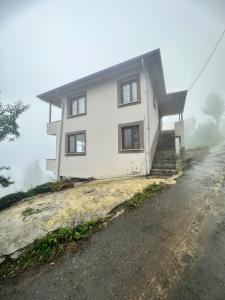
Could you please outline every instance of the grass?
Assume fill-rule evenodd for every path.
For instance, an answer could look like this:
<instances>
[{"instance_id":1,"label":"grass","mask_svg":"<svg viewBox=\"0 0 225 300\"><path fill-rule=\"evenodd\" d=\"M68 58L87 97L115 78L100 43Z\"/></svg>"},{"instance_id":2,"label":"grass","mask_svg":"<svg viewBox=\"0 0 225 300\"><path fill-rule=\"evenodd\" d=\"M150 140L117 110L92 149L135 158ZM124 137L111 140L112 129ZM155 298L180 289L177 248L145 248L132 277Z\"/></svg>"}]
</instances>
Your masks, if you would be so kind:
<instances>
[{"instance_id":1,"label":"grass","mask_svg":"<svg viewBox=\"0 0 225 300\"><path fill-rule=\"evenodd\" d=\"M40 209L36 209L28 207L22 212L22 214L25 218L26 217L30 215L36 214L41 212L41 210Z\"/></svg>"},{"instance_id":2,"label":"grass","mask_svg":"<svg viewBox=\"0 0 225 300\"><path fill-rule=\"evenodd\" d=\"M201 145L191 148L187 149L187 151L198 151L207 150L212 146L210 145Z\"/></svg>"},{"instance_id":3,"label":"grass","mask_svg":"<svg viewBox=\"0 0 225 300\"><path fill-rule=\"evenodd\" d=\"M0 278L1 280L16 276L23 271L51 261L62 253L73 243L87 239L95 232L103 228L105 224L111 220L115 216L118 211L127 211L139 207L145 200L149 199L152 195L161 191L164 189L165 185L153 183L144 188L143 192L139 192L129 199L116 207L110 212L108 217L90 221L81 224L73 228L67 227L60 228L53 232L36 240L33 244L29 245L16 260L12 260L9 256L0 266ZM28 208L23 212L25 216L34 213L32 209Z\"/></svg>"},{"instance_id":4,"label":"grass","mask_svg":"<svg viewBox=\"0 0 225 300\"><path fill-rule=\"evenodd\" d=\"M0 279L4 279L16 276L23 271L50 261L57 256L65 251L65 250L71 243L86 239L95 231L99 230L103 225L105 221L104 219L99 219L94 221L90 221L79 225L73 228L67 227L60 228L55 231L44 236L38 239L32 244L27 247L17 260L12 260L11 258L7 258L0 266Z\"/></svg>"},{"instance_id":5,"label":"grass","mask_svg":"<svg viewBox=\"0 0 225 300\"><path fill-rule=\"evenodd\" d=\"M143 202L154 194L158 192L162 191L165 186L166 185L153 183L144 188L142 192L138 192L133 195L130 199L120 204L111 210L110 214L114 214L121 210L122 209L126 211L136 208L142 204Z\"/></svg>"}]
</instances>

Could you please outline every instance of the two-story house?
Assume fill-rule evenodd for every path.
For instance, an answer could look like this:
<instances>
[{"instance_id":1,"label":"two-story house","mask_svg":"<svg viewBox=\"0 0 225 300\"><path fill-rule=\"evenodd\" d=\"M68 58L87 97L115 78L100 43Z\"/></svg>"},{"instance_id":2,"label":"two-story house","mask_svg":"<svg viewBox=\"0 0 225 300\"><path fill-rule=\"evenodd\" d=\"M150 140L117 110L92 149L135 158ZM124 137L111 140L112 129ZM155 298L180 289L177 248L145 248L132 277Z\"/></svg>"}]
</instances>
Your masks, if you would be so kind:
<instances>
[{"instance_id":1,"label":"two-story house","mask_svg":"<svg viewBox=\"0 0 225 300\"><path fill-rule=\"evenodd\" d=\"M175 170L175 138L179 138L180 146L184 147L183 136L183 121L182 117L187 91L167 94L165 86L160 50L158 49L145 54L90 75L54 89L39 95L38 98L50 103L50 111L52 105L61 108L61 121L51 122L51 116L47 128L47 133L56 136L56 158L47 160L47 169L55 172L58 178L66 176L71 177L86 178L90 177L101 178L149 174L152 169L152 174L160 174L160 170ZM162 116L179 115L179 120L174 131L161 132L161 124ZM154 164L154 155L157 156L154 168L152 168Z\"/></svg>"}]
</instances>

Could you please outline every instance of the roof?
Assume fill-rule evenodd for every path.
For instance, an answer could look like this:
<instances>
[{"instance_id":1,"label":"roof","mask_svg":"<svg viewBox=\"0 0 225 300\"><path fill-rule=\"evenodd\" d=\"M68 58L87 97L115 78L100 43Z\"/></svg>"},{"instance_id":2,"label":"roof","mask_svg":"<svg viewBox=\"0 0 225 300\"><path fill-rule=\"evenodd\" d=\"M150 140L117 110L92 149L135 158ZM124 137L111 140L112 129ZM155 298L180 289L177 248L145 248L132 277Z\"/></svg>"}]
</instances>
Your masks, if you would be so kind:
<instances>
[{"instance_id":1,"label":"roof","mask_svg":"<svg viewBox=\"0 0 225 300\"><path fill-rule=\"evenodd\" d=\"M53 89L39 95L37 97L42 100L58 107L61 107L61 101L62 97L68 96L75 92L80 90L85 89L90 85L112 77L117 75L125 70L131 70L135 68L141 67L143 59L150 71L149 73L151 78L154 94L158 100L160 113L162 115L167 115L171 112L173 115L175 111L182 114L184 107L187 91L178 92L176 93L166 94L165 82L161 58L160 49L157 49L141 55L131 59L115 65L92 74Z\"/></svg>"},{"instance_id":2,"label":"roof","mask_svg":"<svg viewBox=\"0 0 225 300\"><path fill-rule=\"evenodd\" d=\"M61 107L61 97L68 95L76 91L76 90L84 88L91 84L116 75L118 73L128 68L133 68L137 67L141 65L143 58L146 63L151 64L152 74L154 78L154 82L157 83L155 87L157 94L165 94L165 86L164 77L161 60L160 49L156 49L156 50L149 52L126 61L115 65L92 74L53 89L46 92L38 95L37 97L42 100L52 104L56 106Z\"/></svg>"},{"instance_id":3,"label":"roof","mask_svg":"<svg viewBox=\"0 0 225 300\"><path fill-rule=\"evenodd\" d=\"M171 93L166 94L164 101L161 104L160 111L162 116L166 116L173 115L182 114L184 110L184 107L187 94L187 90L185 90L183 91Z\"/></svg>"}]
</instances>

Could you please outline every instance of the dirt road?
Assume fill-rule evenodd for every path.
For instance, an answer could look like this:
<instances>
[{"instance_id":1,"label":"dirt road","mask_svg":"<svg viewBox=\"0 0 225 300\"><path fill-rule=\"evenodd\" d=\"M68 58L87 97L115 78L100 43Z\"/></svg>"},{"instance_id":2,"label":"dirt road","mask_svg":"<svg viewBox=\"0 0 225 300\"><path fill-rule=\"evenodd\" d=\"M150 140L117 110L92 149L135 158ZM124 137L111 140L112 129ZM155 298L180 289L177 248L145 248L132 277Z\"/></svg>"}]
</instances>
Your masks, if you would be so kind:
<instances>
[{"instance_id":1,"label":"dirt road","mask_svg":"<svg viewBox=\"0 0 225 300\"><path fill-rule=\"evenodd\" d=\"M102 231L96 234L76 253L69 251L53 265L29 272L16 281L5 284L0 290L0 299L99 299L185 299L191 300L208 299L225 299L225 158L225 145L213 149L202 161L195 161L190 169L179 179L177 184L161 194L155 196L145 203L139 208L117 218Z\"/></svg>"}]
</instances>

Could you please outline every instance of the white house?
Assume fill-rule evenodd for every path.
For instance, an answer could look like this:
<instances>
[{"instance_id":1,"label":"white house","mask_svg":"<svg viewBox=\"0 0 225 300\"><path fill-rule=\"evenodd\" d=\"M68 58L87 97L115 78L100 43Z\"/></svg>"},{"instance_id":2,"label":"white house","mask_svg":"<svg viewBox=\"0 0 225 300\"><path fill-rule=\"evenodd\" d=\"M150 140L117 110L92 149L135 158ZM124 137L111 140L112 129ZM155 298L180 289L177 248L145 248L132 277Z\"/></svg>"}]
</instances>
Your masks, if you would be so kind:
<instances>
[{"instance_id":1,"label":"white house","mask_svg":"<svg viewBox=\"0 0 225 300\"><path fill-rule=\"evenodd\" d=\"M39 95L37 97L50 104L50 119L47 125L47 134L56 136L56 158L47 160L47 169L55 172L58 178L63 176L70 177L86 178L90 177L101 178L149 174L152 167L155 151L158 151L158 160L152 173L162 170L175 169L174 156L169 162L170 157L165 157L166 153L171 153L175 147L175 137L179 138L180 143L183 147L183 121L182 117L187 91L167 94L165 86L160 50L158 49L145 54L64 85ZM180 116L174 131L162 132L159 139L162 117L176 114ZM61 121L51 122L51 105L61 107ZM161 159L166 163L160 165ZM156 149L158 143L159 149Z\"/></svg>"}]
</instances>

